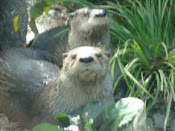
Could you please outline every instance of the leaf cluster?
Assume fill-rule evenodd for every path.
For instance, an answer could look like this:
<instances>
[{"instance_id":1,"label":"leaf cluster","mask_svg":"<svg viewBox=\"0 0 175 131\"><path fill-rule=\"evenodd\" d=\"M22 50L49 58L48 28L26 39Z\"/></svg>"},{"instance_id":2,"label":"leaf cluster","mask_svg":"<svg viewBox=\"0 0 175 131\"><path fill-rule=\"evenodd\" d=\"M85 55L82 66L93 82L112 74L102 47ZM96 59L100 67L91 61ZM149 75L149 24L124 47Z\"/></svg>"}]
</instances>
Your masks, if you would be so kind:
<instances>
[{"instance_id":1,"label":"leaf cluster","mask_svg":"<svg viewBox=\"0 0 175 131\"><path fill-rule=\"evenodd\" d=\"M125 129L129 126L130 130L131 129L133 125L133 121L135 121L135 118L140 119L144 119L144 121L146 117L144 105L143 101L139 99L130 97L131 98L124 98L120 100L120 101L109 106L106 112L106 117L107 117L106 121L102 124L98 130L101 131L107 131L105 130L112 131L119 131ZM70 115L63 114L59 114L58 113L57 118L59 122L59 128L55 125L45 123L38 125L33 128L33 131L41 131L39 130L46 131L55 131L72 130L91 131L95 131L98 129L93 127L93 123L96 121L97 123L96 119L99 120L97 116L101 115L102 108L100 103L90 103L80 108ZM142 120L141 126L137 126L137 124L135 125L139 131L141 129L146 129L146 124ZM141 123L137 122L138 123L140 124Z\"/></svg>"},{"instance_id":2,"label":"leaf cluster","mask_svg":"<svg viewBox=\"0 0 175 131\"><path fill-rule=\"evenodd\" d=\"M175 45L175 32L174 28L175 18L175 6L174 8L175 0L168 0L156 1L152 0L142 1L133 1L129 0L122 3L116 2L117 3L108 2L109 6L110 4L109 11L113 17L111 27L111 35L113 36L114 46L116 43L119 48L111 61L115 65L115 60L119 60L118 61L122 74L130 90L128 94L130 96L138 97L143 100L147 101L148 111L156 102L165 101L167 102L167 112L165 121L164 125L164 129L166 129L167 120L168 118L172 100L175 101L175 84L174 80L175 74L175 53L174 49ZM118 80L115 84L117 85ZM118 19L118 21L115 20Z\"/></svg>"}]
</instances>

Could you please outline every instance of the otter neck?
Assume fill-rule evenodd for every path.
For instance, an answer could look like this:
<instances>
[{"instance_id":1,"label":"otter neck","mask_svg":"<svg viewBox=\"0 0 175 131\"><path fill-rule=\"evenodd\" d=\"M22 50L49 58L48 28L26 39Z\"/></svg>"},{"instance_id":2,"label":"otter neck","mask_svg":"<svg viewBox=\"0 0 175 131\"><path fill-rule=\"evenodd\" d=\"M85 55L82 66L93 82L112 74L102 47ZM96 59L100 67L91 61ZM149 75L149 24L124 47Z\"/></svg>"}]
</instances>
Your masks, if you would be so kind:
<instances>
[{"instance_id":1,"label":"otter neck","mask_svg":"<svg viewBox=\"0 0 175 131\"><path fill-rule=\"evenodd\" d=\"M82 85L76 81L76 82L70 79L63 75L61 76L56 80L58 84L57 83L56 87L52 86L49 92L53 92L52 95L44 93L47 95L43 97L46 98L47 98L47 105L44 105L49 108L49 114L53 117L54 117L59 113L65 113L69 114L73 111L86 104L91 102L100 101L101 99L105 99L110 96L111 96L112 86L112 84L109 73L107 76L105 76L103 80L97 80L97 81L93 86L92 84L88 86Z\"/></svg>"},{"instance_id":2,"label":"otter neck","mask_svg":"<svg viewBox=\"0 0 175 131\"><path fill-rule=\"evenodd\" d=\"M68 38L68 43L66 49L66 51L69 51L75 48L82 46L93 46L102 47L104 45L108 45L110 43L110 39L109 30L108 28L102 28L101 30L93 31L95 30L87 31L79 31L75 30L77 31L72 31L70 30Z\"/></svg>"}]
</instances>

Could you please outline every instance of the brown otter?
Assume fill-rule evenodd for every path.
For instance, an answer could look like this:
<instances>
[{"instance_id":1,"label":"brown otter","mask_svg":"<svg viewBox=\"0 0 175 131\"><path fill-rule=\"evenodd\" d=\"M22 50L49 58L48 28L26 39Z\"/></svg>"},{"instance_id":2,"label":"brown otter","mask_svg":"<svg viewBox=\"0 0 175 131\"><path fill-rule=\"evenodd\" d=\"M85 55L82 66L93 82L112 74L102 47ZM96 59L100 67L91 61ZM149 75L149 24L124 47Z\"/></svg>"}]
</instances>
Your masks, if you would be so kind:
<instances>
[{"instance_id":1,"label":"brown otter","mask_svg":"<svg viewBox=\"0 0 175 131\"><path fill-rule=\"evenodd\" d=\"M56 34L62 31L67 27L61 27L53 29L38 36L36 40L33 45L33 48L38 50L39 52L42 51L43 55L45 58L47 60L58 65L62 65L62 53L67 52L74 48L82 46L99 46L101 47L105 45L109 45L110 41L109 29L110 21L109 17L106 10L105 9L97 8L89 8L85 7L87 8L82 8L77 10L74 12L69 14L69 20L68 25L69 23L69 33L63 33L62 35L58 36Z\"/></svg>"},{"instance_id":2,"label":"brown otter","mask_svg":"<svg viewBox=\"0 0 175 131\"><path fill-rule=\"evenodd\" d=\"M112 49L109 48L110 40L109 29L110 23L110 19L106 10L105 9L97 8L89 8L85 7L77 10L72 13L69 14L69 33L63 33L63 34L59 36L55 35L59 32L63 31L66 27L54 28L56 29L51 30L40 35L39 36L35 42L33 46L34 49L38 50L39 54L39 58L52 62L61 67L62 65L62 54L63 52L67 52L74 48L82 46L98 46L102 48L103 46L107 47L104 49L110 51L112 55L113 53ZM117 61L116 60L115 65L114 81L118 80L117 79L121 74ZM123 91L122 89L118 96L117 91L118 90L114 90L115 94L117 94L116 101L122 97L123 97L125 93L124 89ZM126 82L122 79L118 83L117 87L122 87L127 88Z\"/></svg>"},{"instance_id":3,"label":"brown otter","mask_svg":"<svg viewBox=\"0 0 175 131\"><path fill-rule=\"evenodd\" d=\"M66 49L66 51L68 51L74 48L81 46L100 46L109 45L110 43L109 27L110 21L106 10L105 9L95 8L94 9L88 8L87 7L78 10L70 14L70 17L72 17L69 24L70 24L70 29L68 39L68 43Z\"/></svg>"},{"instance_id":4,"label":"brown otter","mask_svg":"<svg viewBox=\"0 0 175 131\"><path fill-rule=\"evenodd\" d=\"M35 98L44 86L51 80L52 80L57 77L59 70L59 68L55 65L45 61L31 59L31 58L26 56L25 53L32 55L35 55L36 52L29 49L15 48L13 48L6 51L2 52L1 51L0 66L0 112L4 112L9 118L12 121L17 122L22 120L26 123L30 123L32 117L29 115L27 115L30 110L32 110L32 104Z\"/></svg>"},{"instance_id":5,"label":"brown otter","mask_svg":"<svg viewBox=\"0 0 175 131\"><path fill-rule=\"evenodd\" d=\"M2 99L0 99L0 111L5 113L15 121L19 121L22 125L26 127L31 128L35 122L33 121L42 122L51 122L55 120L55 116L59 113L65 113L69 114L81 106L91 102L98 101L102 103L103 110L105 110L107 106L113 103L112 86L112 81L110 77L110 66L108 66L108 58L104 51L99 48L95 47L80 47L69 51L71 52L63 54L64 58L63 67L60 72L57 78L50 81L43 89L42 84L43 79L41 76L40 79L36 77L36 73L40 74L40 67L34 66L43 62L27 58L23 59L24 56L21 57L21 54L15 53L9 54L13 51L9 51L1 60L0 69L0 95ZM49 66L56 67L50 63L45 63ZM44 63L42 68L47 68ZM31 63L29 67L22 65L27 65ZM17 59L17 62L13 61ZM31 61L27 64L25 63ZM40 80L41 83L37 81ZM37 116L37 119L34 117Z\"/></svg>"}]
</instances>

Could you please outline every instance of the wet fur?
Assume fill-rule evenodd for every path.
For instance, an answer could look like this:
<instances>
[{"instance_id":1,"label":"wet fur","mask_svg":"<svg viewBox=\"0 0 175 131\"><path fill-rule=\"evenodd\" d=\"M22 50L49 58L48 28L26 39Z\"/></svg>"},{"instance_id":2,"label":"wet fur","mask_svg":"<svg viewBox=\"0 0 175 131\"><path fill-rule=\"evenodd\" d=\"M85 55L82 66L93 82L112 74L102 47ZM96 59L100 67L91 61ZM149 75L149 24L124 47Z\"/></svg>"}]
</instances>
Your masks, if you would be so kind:
<instances>
[{"instance_id":1,"label":"wet fur","mask_svg":"<svg viewBox=\"0 0 175 131\"><path fill-rule=\"evenodd\" d=\"M58 65L58 66L62 66L62 53L68 52L69 51L77 47L84 46L96 46L101 47L105 45L109 45L110 41L109 28L110 21L108 15L105 16L100 18L98 17L94 17L94 9L86 8L82 8L78 10L77 10L69 15L69 23L68 21L69 28L69 32L67 33L63 33L62 35L55 37L54 36L58 33L66 29L66 27L62 27L56 28L44 33L39 35L32 48L36 49L39 53L41 51L45 57L45 61L46 60ZM85 10L86 11L90 9L92 13L88 15L90 16L84 17Z\"/></svg>"},{"instance_id":2,"label":"wet fur","mask_svg":"<svg viewBox=\"0 0 175 131\"><path fill-rule=\"evenodd\" d=\"M36 60L29 57L27 56L34 56L36 52L29 49L16 48L13 48L2 52L1 51L0 66L0 111L6 114L9 118L11 120L15 122L19 122L21 126L26 127L31 127L32 119L33 118L31 114L32 107L34 102L42 88L51 80L55 79L58 75L59 69L57 66L45 61L40 60Z\"/></svg>"},{"instance_id":3,"label":"wet fur","mask_svg":"<svg viewBox=\"0 0 175 131\"><path fill-rule=\"evenodd\" d=\"M109 25L110 23L108 15L101 17L100 18L95 16L95 11L101 9L92 9L85 7L87 8L83 8L76 11L71 14L69 26L70 28L68 39L68 43L66 49L66 51L68 51L74 48L82 46L97 46L101 47L105 45L109 45L110 44ZM86 12L89 11L90 10L92 11L88 14L90 15L84 16L85 11Z\"/></svg>"},{"instance_id":4,"label":"wet fur","mask_svg":"<svg viewBox=\"0 0 175 131\"><path fill-rule=\"evenodd\" d=\"M71 112L88 103L98 101L102 103L103 110L105 110L107 106L113 103L112 86L112 82L110 76L110 69L108 63L108 58L106 54L99 48L93 47L81 47L73 50L65 54L63 65L63 67L58 75L59 70L56 66L48 62L35 60L25 55L26 50L21 53L18 49L14 49L7 51L2 54L4 54L0 60L0 111L6 114L9 118L11 120L15 122L19 122L22 127L28 128L32 128L36 124L42 122L48 122L55 123L57 118L55 118L58 113L65 113L70 114ZM88 64L80 63L79 61L85 53L89 56L93 57L94 61ZM104 111L102 114L102 118L104 118ZM49 76L45 77L45 72ZM47 80L49 83L47 84Z\"/></svg>"},{"instance_id":5,"label":"wet fur","mask_svg":"<svg viewBox=\"0 0 175 131\"><path fill-rule=\"evenodd\" d=\"M36 108L37 110L41 110L42 108L41 116L44 114L48 114L49 118L46 119L54 119L58 112L61 113L65 113L70 114L71 112L88 103L96 101L100 101L104 109L109 105L113 103L112 86L112 82L110 76L110 70L108 64L108 60L107 56L103 53L101 49L93 47L80 47L69 52L67 57L64 60L63 68L62 69L60 74L57 79L49 83L42 91L38 100ZM72 55L74 55L79 52L82 48L93 51L90 55L94 58L94 62L88 64L88 68L87 66L79 62L80 57L77 56L75 59L72 59ZM97 58L94 54L98 52L102 54L101 58ZM85 77L82 75L84 70L87 70L85 69L89 69L89 73L84 73ZM92 76L91 75L93 71L96 75ZM90 78L88 80L86 79L89 75Z\"/></svg>"}]
</instances>

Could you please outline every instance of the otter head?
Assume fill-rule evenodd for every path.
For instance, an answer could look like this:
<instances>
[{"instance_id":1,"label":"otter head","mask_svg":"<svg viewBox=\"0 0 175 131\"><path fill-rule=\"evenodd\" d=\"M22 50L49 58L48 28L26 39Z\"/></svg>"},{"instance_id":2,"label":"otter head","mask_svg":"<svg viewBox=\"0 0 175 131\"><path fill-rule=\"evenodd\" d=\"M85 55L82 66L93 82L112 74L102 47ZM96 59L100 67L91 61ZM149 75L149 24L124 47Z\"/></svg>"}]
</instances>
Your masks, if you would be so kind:
<instances>
[{"instance_id":1,"label":"otter head","mask_svg":"<svg viewBox=\"0 0 175 131\"><path fill-rule=\"evenodd\" d=\"M97 30L97 31L102 28L106 31L109 27L110 22L108 14L106 10L101 8L89 8L85 7L75 11L75 12L69 14L70 22L70 26L71 30L74 30L78 28L78 30L82 31L91 32L93 30Z\"/></svg>"},{"instance_id":2,"label":"otter head","mask_svg":"<svg viewBox=\"0 0 175 131\"><path fill-rule=\"evenodd\" d=\"M64 53L63 56L64 59L63 64L64 75L69 76L70 80L76 81L77 82L81 82L85 84L90 83L92 84L97 81L103 81L103 80L109 72L108 59L108 53L105 52L100 49L101 48L87 46L83 46L83 47L76 48L72 50L68 53Z\"/></svg>"},{"instance_id":3,"label":"otter head","mask_svg":"<svg viewBox=\"0 0 175 131\"><path fill-rule=\"evenodd\" d=\"M77 47L84 46L100 46L97 44L102 44L102 45L111 43L110 42L109 29L110 20L108 14L106 10L101 8L89 8L85 7L87 8L82 8L72 13L70 13L69 18L69 25L70 29L69 32L69 36L68 40L69 44L66 50L67 51L69 51Z\"/></svg>"}]
</instances>

